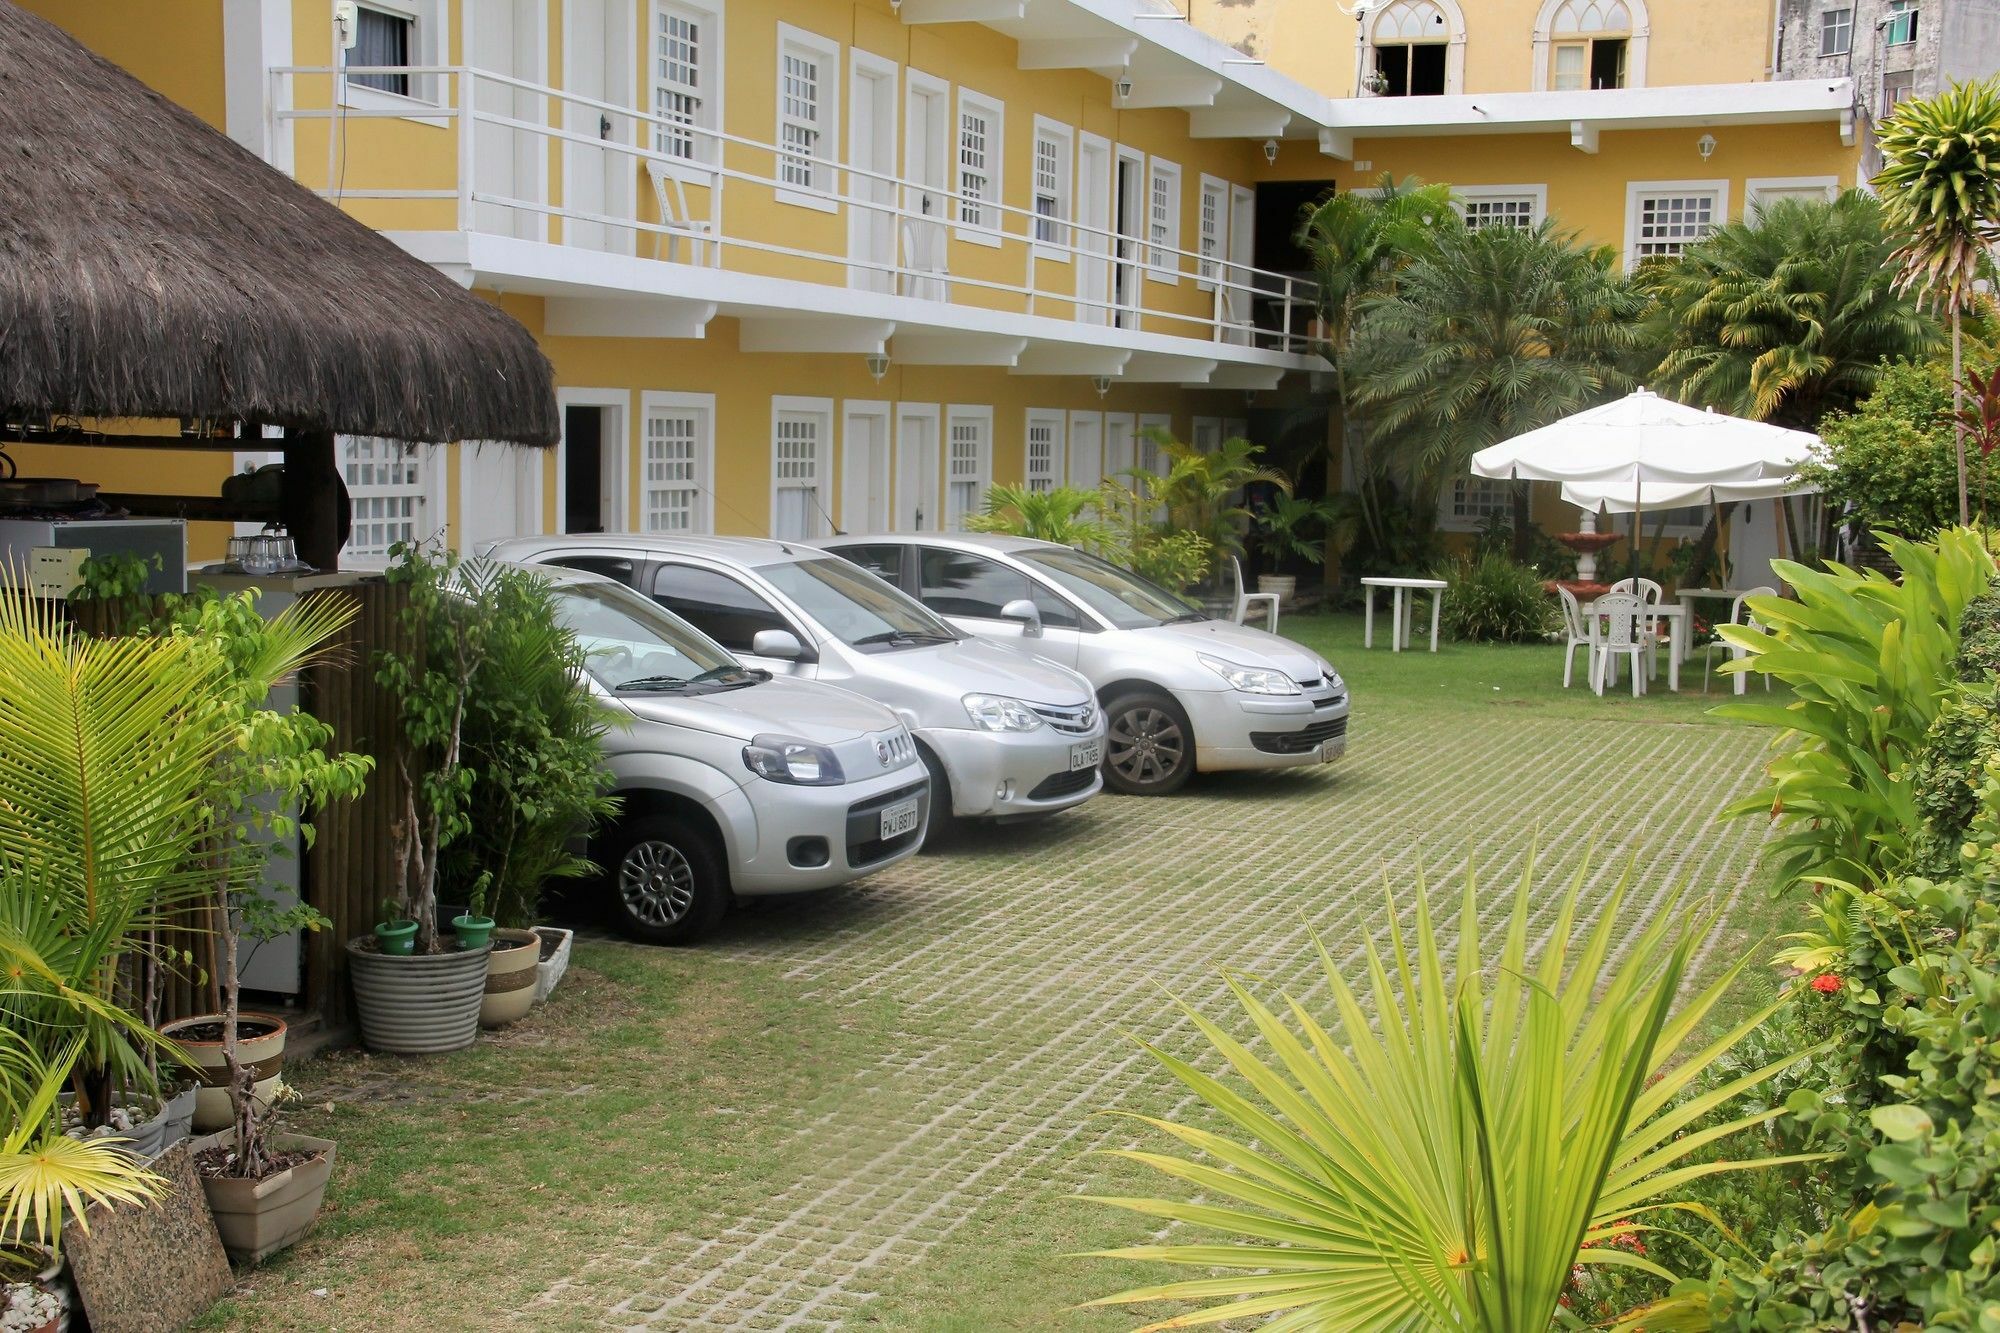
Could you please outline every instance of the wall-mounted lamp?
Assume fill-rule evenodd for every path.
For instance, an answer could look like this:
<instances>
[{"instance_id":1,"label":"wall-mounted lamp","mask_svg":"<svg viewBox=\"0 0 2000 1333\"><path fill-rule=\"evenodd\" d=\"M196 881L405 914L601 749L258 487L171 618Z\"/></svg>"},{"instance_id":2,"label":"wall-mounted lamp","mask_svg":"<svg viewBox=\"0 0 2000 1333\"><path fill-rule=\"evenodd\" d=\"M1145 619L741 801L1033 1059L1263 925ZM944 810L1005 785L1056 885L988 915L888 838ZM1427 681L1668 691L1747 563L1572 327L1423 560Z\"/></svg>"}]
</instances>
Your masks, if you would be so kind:
<instances>
[{"instance_id":1,"label":"wall-mounted lamp","mask_svg":"<svg viewBox=\"0 0 2000 1333\"><path fill-rule=\"evenodd\" d=\"M1716 151L1717 143L1716 137L1709 133L1705 133L1697 140L1697 149L1703 161L1707 162Z\"/></svg>"},{"instance_id":2,"label":"wall-mounted lamp","mask_svg":"<svg viewBox=\"0 0 2000 1333\"><path fill-rule=\"evenodd\" d=\"M899 12L902 4L902 0L890 0L892 12Z\"/></svg>"},{"instance_id":3,"label":"wall-mounted lamp","mask_svg":"<svg viewBox=\"0 0 2000 1333\"><path fill-rule=\"evenodd\" d=\"M1106 397L1111 383L1111 376L1101 374L1092 377L1091 382L1099 398L1102 399Z\"/></svg>"},{"instance_id":4,"label":"wall-mounted lamp","mask_svg":"<svg viewBox=\"0 0 2000 1333\"><path fill-rule=\"evenodd\" d=\"M1113 86L1118 101L1122 103L1129 98L1133 90L1133 81L1128 74L1122 73Z\"/></svg>"},{"instance_id":5,"label":"wall-mounted lamp","mask_svg":"<svg viewBox=\"0 0 2000 1333\"><path fill-rule=\"evenodd\" d=\"M1262 149L1265 160L1270 165L1275 165L1279 154L1279 145L1275 137L1264 141Z\"/></svg>"},{"instance_id":6,"label":"wall-mounted lamp","mask_svg":"<svg viewBox=\"0 0 2000 1333\"><path fill-rule=\"evenodd\" d=\"M865 365L869 373L875 382L880 383L884 377L890 365L890 357L884 352L865 354Z\"/></svg>"}]
</instances>

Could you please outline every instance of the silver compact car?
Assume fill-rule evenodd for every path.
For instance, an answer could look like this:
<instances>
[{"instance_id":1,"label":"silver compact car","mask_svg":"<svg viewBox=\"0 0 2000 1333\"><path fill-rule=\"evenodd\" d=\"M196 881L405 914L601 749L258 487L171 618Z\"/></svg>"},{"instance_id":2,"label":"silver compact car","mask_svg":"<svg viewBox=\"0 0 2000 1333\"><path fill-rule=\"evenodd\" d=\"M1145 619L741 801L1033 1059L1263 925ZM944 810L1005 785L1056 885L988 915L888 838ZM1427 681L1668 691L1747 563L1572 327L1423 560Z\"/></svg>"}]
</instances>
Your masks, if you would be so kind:
<instances>
[{"instance_id":1,"label":"silver compact car","mask_svg":"<svg viewBox=\"0 0 2000 1333\"><path fill-rule=\"evenodd\" d=\"M615 714L601 743L622 815L594 839L590 856L604 869L618 926L635 938L668 945L690 942L716 923L735 895L773 895L827 889L881 869L919 850L929 814L929 780L906 727L890 710L850 692L806 681L780 680L743 665L707 636L612 580L566 570L542 570L555 584L557 615L587 652L586 684Z\"/></svg>"},{"instance_id":2,"label":"silver compact car","mask_svg":"<svg viewBox=\"0 0 2000 1333\"><path fill-rule=\"evenodd\" d=\"M1090 683L1070 668L1015 653L958 631L910 597L845 560L807 545L746 538L669 536L661 534L595 534L511 539L490 549L499 558L586 570L619 580L695 626L746 662L785 677L842 686L890 708L910 729L939 798L937 815L1011 819L1051 814L1084 802L1100 792L1105 725Z\"/></svg>"},{"instance_id":3,"label":"silver compact car","mask_svg":"<svg viewBox=\"0 0 2000 1333\"><path fill-rule=\"evenodd\" d=\"M1105 779L1115 792L1153 795L1176 791L1194 771L1261 769L1330 762L1345 752L1350 705L1347 687L1330 663L1292 640L1212 617L1184 599L1095 556L1053 543L1008 535L938 534L830 538L819 543L909 593L962 629L1017 652L1081 671L1096 689L1107 719Z\"/></svg>"}]
</instances>

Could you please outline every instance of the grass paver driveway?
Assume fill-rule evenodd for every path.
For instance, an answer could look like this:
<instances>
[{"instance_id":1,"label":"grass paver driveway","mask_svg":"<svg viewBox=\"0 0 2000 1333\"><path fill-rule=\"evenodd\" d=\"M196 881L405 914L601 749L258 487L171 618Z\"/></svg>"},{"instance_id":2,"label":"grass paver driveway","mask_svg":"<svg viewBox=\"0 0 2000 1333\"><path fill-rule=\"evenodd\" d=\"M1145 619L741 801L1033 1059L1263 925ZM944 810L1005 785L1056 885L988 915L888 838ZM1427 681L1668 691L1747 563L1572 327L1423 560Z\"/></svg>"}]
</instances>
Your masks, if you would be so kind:
<instances>
[{"instance_id":1,"label":"grass paver driveway","mask_svg":"<svg viewBox=\"0 0 2000 1333\"><path fill-rule=\"evenodd\" d=\"M1565 696L1555 649L1446 646L1439 654L1361 652L1356 619L1297 617L1284 628L1330 656L1355 690L1352 749L1336 766L1201 779L1172 799L1102 798L1045 824L982 829L846 891L738 911L702 949L655 951L600 937L581 942L564 990L526 1022L457 1057L423 1062L340 1053L292 1072L306 1097L299 1127L340 1142L334 1190L319 1231L287 1258L253 1274L210 1322L247 1328L593 1328L1108 1329L1132 1326L1132 1314L1073 1309L1144 1275L1064 1253L1143 1239L1143 1221L1069 1199L1131 1186L1129 1170L1089 1151L1136 1142L1132 1125L1095 1111L1190 1112L1132 1035L1198 1056L1198 1034L1173 1012L1168 991L1234 1023L1216 968L1227 964L1317 1001L1308 931L1348 959L1386 924L1385 878L1406 903L1421 872L1441 904L1453 903L1470 853L1497 918L1532 846L1550 878L1586 870L1600 895L1630 864L1639 881L1627 911L1649 913L1682 880L1727 909L1723 947L1739 947L1772 917L1754 861L1764 833L1757 821L1716 824L1715 809L1755 783L1766 736L1704 715L1723 696Z\"/></svg>"}]
</instances>

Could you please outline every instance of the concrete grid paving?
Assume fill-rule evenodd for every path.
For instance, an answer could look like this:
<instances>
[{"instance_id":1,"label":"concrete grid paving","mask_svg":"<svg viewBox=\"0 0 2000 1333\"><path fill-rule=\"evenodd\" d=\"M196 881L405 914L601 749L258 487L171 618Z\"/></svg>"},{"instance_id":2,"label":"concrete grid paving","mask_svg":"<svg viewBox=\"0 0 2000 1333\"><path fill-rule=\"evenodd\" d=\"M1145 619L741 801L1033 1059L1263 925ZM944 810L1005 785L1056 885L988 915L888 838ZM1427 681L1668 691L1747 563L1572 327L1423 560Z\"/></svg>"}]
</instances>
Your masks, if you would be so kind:
<instances>
[{"instance_id":1,"label":"concrete grid paving","mask_svg":"<svg viewBox=\"0 0 2000 1333\"><path fill-rule=\"evenodd\" d=\"M778 967L803 997L834 1007L893 1001L899 1022L836 1109L795 1125L817 1149L806 1172L750 1213L595 1257L524 1310L525 1323L553 1307L613 1328L836 1328L987 1205L1075 1192L1086 1182L1085 1150L1131 1141L1129 1130L1092 1114L1107 1109L1179 1110L1165 1075L1125 1034L1138 1033L1179 1054L1203 1060L1198 1034L1171 1010L1162 985L1218 1019L1235 1009L1215 970L1224 964L1301 995L1322 995L1307 932L1317 929L1343 964L1386 936L1385 876L1404 904L1419 872L1427 873L1435 905L1453 910L1468 851L1489 889L1481 915L1503 916L1531 846L1551 887L1585 867L1593 910L1630 864L1637 879L1625 912L1646 916L1680 883L1726 907L1750 887L1764 830L1758 821L1715 822L1714 811L1755 784L1765 734L1745 727L1516 717L1501 711L1401 714L1358 728L1349 758L1328 769L1202 779L1176 799L1102 798L1053 822L971 832L945 853L920 857L822 901L738 914L711 948Z\"/></svg>"}]
</instances>

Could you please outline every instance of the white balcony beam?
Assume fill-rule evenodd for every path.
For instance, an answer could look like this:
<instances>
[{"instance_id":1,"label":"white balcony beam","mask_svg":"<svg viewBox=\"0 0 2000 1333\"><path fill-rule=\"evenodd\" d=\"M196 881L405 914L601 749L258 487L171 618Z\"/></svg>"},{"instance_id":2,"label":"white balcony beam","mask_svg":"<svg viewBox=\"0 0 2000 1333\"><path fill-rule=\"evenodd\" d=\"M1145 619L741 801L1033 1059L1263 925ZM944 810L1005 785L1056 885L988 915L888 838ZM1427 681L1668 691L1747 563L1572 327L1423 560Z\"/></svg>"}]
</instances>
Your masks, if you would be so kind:
<instances>
[{"instance_id":1,"label":"white balcony beam","mask_svg":"<svg viewBox=\"0 0 2000 1333\"><path fill-rule=\"evenodd\" d=\"M1128 383L1159 383L1190 385L1206 387L1219 362L1213 359L1154 352L1134 352L1123 373L1122 380Z\"/></svg>"},{"instance_id":2,"label":"white balcony beam","mask_svg":"<svg viewBox=\"0 0 2000 1333\"><path fill-rule=\"evenodd\" d=\"M1351 131L1333 128L1321 128L1318 133L1319 150L1324 155L1337 160L1352 162L1355 156L1354 136Z\"/></svg>"},{"instance_id":3,"label":"white balcony beam","mask_svg":"<svg viewBox=\"0 0 2000 1333\"><path fill-rule=\"evenodd\" d=\"M1206 75L1186 76L1155 76L1134 78L1130 91L1119 104L1124 109L1191 108L1212 106L1223 85L1221 77Z\"/></svg>"},{"instance_id":4,"label":"white balcony beam","mask_svg":"<svg viewBox=\"0 0 2000 1333\"><path fill-rule=\"evenodd\" d=\"M1267 108L1199 108L1190 112L1190 136L1198 139L1217 138L1243 139L1274 138L1282 136L1293 118L1290 112L1274 105Z\"/></svg>"},{"instance_id":5,"label":"white balcony beam","mask_svg":"<svg viewBox=\"0 0 2000 1333\"><path fill-rule=\"evenodd\" d=\"M893 364L935 366L986 366L1013 367L1018 361L1030 342L1026 337L982 334L912 331L897 337L890 351Z\"/></svg>"},{"instance_id":6,"label":"white balcony beam","mask_svg":"<svg viewBox=\"0 0 2000 1333\"><path fill-rule=\"evenodd\" d=\"M701 339L707 326L719 307L713 302L657 297L645 299L550 296L545 303L544 327L548 334L556 336Z\"/></svg>"},{"instance_id":7,"label":"white balcony beam","mask_svg":"<svg viewBox=\"0 0 2000 1333\"><path fill-rule=\"evenodd\" d=\"M890 321L824 316L789 315L779 318L743 318L740 323L740 350L751 353L828 354L883 354L897 325Z\"/></svg>"},{"instance_id":8,"label":"white balcony beam","mask_svg":"<svg viewBox=\"0 0 2000 1333\"><path fill-rule=\"evenodd\" d=\"M1064 376L1121 376L1134 353L1126 349L1048 342L1038 342L1028 347L1010 369L1010 373L1020 375Z\"/></svg>"},{"instance_id":9,"label":"white balcony beam","mask_svg":"<svg viewBox=\"0 0 2000 1333\"><path fill-rule=\"evenodd\" d=\"M1572 147L1587 154L1596 155L1599 151L1599 125L1581 120L1571 121L1570 134Z\"/></svg>"},{"instance_id":10,"label":"white balcony beam","mask_svg":"<svg viewBox=\"0 0 2000 1333\"><path fill-rule=\"evenodd\" d=\"M1018 42L1017 67L1023 70L1097 69L1119 69L1126 65L1137 50L1138 42L1135 37L1117 36L1102 38L1030 38Z\"/></svg>"},{"instance_id":11,"label":"white balcony beam","mask_svg":"<svg viewBox=\"0 0 2000 1333\"><path fill-rule=\"evenodd\" d=\"M1268 392L1277 388L1285 373L1285 368L1237 363L1217 365L1206 381L1189 384L1185 387Z\"/></svg>"},{"instance_id":12,"label":"white balcony beam","mask_svg":"<svg viewBox=\"0 0 2000 1333\"><path fill-rule=\"evenodd\" d=\"M904 0L896 12L905 24L984 23L1017 21L1026 16L1026 0Z\"/></svg>"}]
</instances>

